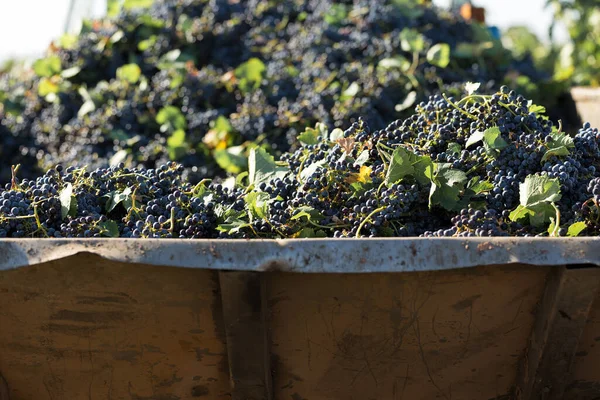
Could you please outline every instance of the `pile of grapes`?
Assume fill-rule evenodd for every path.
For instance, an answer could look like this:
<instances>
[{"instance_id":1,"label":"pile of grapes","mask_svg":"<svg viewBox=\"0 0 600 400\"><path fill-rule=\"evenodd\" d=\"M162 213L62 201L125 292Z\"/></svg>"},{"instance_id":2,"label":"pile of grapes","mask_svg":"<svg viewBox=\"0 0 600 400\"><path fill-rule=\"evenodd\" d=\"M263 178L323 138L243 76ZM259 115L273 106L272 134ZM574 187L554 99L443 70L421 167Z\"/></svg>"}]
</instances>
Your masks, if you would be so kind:
<instances>
[{"instance_id":1,"label":"pile of grapes","mask_svg":"<svg viewBox=\"0 0 600 400\"><path fill-rule=\"evenodd\" d=\"M460 98L444 95L435 95L417 104L414 113L379 130L372 130L362 118L344 130L337 128L331 130L321 123L298 134L299 149L282 154L277 162L262 146L252 146L248 160L248 171L227 179L201 181L195 184L183 177L184 166L172 162L154 169L128 168L122 163L112 167L95 169L56 166L35 180L21 179L13 169L13 178L0 193L0 237L284 238L322 237L493 236L572 236L600 234L600 133L586 123L573 138L565 134L544 115L544 109L505 87L491 95L479 95L477 84L467 84L467 95Z\"/></svg>"},{"instance_id":2,"label":"pile of grapes","mask_svg":"<svg viewBox=\"0 0 600 400\"><path fill-rule=\"evenodd\" d=\"M127 166L153 168L174 160L186 167L185 176L193 182L245 170L250 149L256 144L267 146L274 155L298 148L297 135L319 121L331 129L358 121L359 116L373 129L385 129L386 123L405 115L415 104L441 88L458 90L458 82L476 81L491 89L507 82L526 86L543 78L530 64L515 61L510 53L481 26L467 22L428 5L419 5L417 1L261 0L156 0L150 8L125 10L114 18L85 23L79 36L64 36L52 45L47 56L33 64L34 75L18 71L0 76L0 181L10 180L10 165L22 164L21 176L34 178L37 165L43 170L57 164L95 168L123 163Z\"/></svg>"}]
</instances>

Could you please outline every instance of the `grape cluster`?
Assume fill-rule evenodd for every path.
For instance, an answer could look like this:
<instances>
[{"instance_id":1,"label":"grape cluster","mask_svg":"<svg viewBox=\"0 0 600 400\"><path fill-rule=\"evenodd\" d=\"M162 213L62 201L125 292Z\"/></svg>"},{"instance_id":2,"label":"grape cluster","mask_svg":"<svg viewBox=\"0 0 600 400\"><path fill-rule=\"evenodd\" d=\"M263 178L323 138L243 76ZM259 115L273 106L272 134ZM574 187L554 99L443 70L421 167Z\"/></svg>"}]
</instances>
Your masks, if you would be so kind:
<instances>
[{"instance_id":1,"label":"grape cluster","mask_svg":"<svg viewBox=\"0 0 600 400\"><path fill-rule=\"evenodd\" d=\"M11 181L0 192L0 235L10 237L120 237L143 238L227 238L392 237L572 236L600 234L600 159L597 151L600 140L599 131L586 123L574 138L569 137L544 116L542 108L505 87L491 95L479 95L471 86L469 94L460 98L436 95L418 104L413 115L373 131L361 117L344 130L319 124L300 133L298 149L283 153L277 162L263 147L253 147L248 158L249 171L227 179L203 180L196 184L186 177L184 165L169 162L157 168L128 168L122 162L113 167L94 169L56 166L37 179L19 179L14 170Z\"/></svg>"},{"instance_id":2,"label":"grape cluster","mask_svg":"<svg viewBox=\"0 0 600 400\"><path fill-rule=\"evenodd\" d=\"M388 121L406 115L415 98L422 99L441 87L456 88L457 82L480 81L490 88L525 70L532 82L544 79L538 72L515 62L510 54L482 28L433 7L393 1L300 1L156 0L150 9L124 11L118 17L86 23L77 37L66 36L52 45L47 58L35 64L37 76L16 77L9 74L0 77L0 121L0 158L4 166L22 164L21 176L31 178L55 164L94 168L123 163L152 169L173 159L184 165L191 181L245 169L234 149L243 144L245 157L251 141L267 145L276 155L297 148L296 134L318 122L340 128L361 118L373 129L383 129ZM435 45L448 46L452 54L463 49L447 66L426 56ZM491 40L495 47L478 54L463 51ZM169 110L167 121L163 121L161 110Z\"/></svg>"}]
</instances>

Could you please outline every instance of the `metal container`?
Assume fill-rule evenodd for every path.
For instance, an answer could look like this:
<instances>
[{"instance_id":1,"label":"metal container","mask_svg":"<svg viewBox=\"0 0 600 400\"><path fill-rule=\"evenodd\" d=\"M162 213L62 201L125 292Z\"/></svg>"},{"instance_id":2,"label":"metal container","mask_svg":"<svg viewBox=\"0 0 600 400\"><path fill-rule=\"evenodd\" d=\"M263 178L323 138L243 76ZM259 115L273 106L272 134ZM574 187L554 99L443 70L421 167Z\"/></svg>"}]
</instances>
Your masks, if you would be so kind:
<instances>
[{"instance_id":1,"label":"metal container","mask_svg":"<svg viewBox=\"0 0 600 400\"><path fill-rule=\"evenodd\" d=\"M589 122L593 128L600 128L600 88L586 87L576 87L571 89L571 96L575 102L578 114L583 122Z\"/></svg>"},{"instance_id":2,"label":"metal container","mask_svg":"<svg viewBox=\"0 0 600 400\"><path fill-rule=\"evenodd\" d=\"M541 239L517 238L468 239L419 239L299 240L195 240L0 240L0 400L126 399L130 400L237 399L348 400L453 399L592 399L600 397L600 239Z\"/></svg>"}]
</instances>

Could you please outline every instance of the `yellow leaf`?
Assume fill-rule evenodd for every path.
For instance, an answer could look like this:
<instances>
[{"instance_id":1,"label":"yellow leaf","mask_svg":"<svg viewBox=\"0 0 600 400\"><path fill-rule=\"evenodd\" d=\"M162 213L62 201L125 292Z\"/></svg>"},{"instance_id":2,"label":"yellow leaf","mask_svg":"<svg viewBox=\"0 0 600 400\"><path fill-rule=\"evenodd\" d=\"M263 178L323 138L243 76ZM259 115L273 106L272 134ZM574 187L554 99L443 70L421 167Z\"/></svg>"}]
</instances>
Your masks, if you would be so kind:
<instances>
[{"instance_id":1,"label":"yellow leaf","mask_svg":"<svg viewBox=\"0 0 600 400\"><path fill-rule=\"evenodd\" d=\"M371 181L370 175L373 169L367 166L361 166L357 179L358 181L363 183L367 183Z\"/></svg>"}]
</instances>

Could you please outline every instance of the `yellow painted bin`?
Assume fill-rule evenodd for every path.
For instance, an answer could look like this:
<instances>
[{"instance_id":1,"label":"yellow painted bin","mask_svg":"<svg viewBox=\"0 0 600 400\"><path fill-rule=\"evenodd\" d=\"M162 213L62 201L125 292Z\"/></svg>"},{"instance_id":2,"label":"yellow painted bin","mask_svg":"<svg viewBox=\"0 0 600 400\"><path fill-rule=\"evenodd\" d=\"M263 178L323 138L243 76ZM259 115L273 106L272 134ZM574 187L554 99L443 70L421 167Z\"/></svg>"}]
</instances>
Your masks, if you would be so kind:
<instances>
[{"instance_id":1,"label":"yellow painted bin","mask_svg":"<svg viewBox=\"0 0 600 400\"><path fill-rule=\"evenodd\" d=\"M0 400L168 400L201 399L382 400L595 399L600 397L600 241L594 238L578 239L395 239L250 241L240 240L0 240Z\"/></svg>"}]
</instances>

